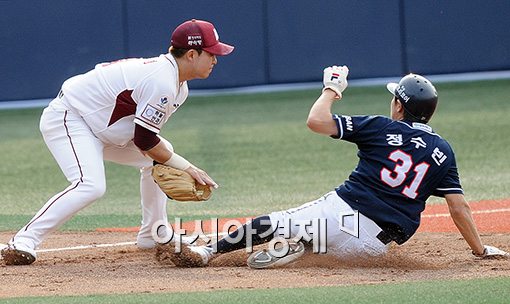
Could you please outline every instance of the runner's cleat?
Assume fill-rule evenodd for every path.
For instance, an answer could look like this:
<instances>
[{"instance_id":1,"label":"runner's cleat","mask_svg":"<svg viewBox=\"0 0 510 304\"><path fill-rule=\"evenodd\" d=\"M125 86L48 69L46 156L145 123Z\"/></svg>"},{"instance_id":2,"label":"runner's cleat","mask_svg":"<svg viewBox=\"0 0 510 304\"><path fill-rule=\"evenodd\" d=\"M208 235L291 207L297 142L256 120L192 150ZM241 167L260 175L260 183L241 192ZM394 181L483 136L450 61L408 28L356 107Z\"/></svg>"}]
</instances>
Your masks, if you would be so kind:
<instances>
[{"instance_id":1,"label":"runner's cleat","mask_svg":"<svg viewBox=\"0 0 510 304\"><path fill-rule=\"evenodd\" d=\"M277 267L288 264L295 261L299 258L304 254L305 250L304 244L301 242L287 241L289 247L289 251L285 256L281 257L276 256L271 253L271 251L266 249L257 251L251 254L248 258L247 263L250 268L260 269Z\"/></svg>"}]
</instances>

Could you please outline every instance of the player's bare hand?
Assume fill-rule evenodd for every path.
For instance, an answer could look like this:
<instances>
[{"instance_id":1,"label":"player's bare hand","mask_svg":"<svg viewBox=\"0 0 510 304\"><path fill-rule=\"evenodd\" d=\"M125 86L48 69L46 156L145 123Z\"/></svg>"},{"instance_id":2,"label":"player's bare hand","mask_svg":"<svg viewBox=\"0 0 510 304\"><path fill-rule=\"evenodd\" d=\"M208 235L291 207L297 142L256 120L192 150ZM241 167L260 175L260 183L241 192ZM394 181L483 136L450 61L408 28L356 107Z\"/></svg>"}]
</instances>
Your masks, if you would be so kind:
<instances>
[{"instance_id":1,"label":"player's bare hand","mask_svg":"<svg viewBox=\"0 0 510 304\"><path fill-rule=\"evenodd\" d=\"M348 85L347 78L349 71L348 66L332 66L324 69L323 82L324 85L323 92L327 89L329 89L335 92L337 96L336 98L339 99L342 97L342 92L346 89Z\"/></svg>"},{"instance_id":2,"label":"player's bare hand","mask_svg":"<svg viewBox=\"0 0 510 304\"><path fill-rule=\"evenodd\" d=\"M190 167L184 170L185 171L191 175L197 182L203 185L207 185L212 186L216 190L219 186L205 171L193 165L190 166Z\"/></svg>"},{"instance_id":3,"label":"player's bare hand","mask_svg":"<svg viewBox=\"0 0 510 304\"><path fill-rule=\"evenodd\" d=\"M494 258L498 259L501 258L505 258L509 259L510 258L510 254L496 247L492 246L484 245L484 250L482 254L477 254L473 252L474 255L481 258L489 259Z\"/></svg>"}]
</instances>

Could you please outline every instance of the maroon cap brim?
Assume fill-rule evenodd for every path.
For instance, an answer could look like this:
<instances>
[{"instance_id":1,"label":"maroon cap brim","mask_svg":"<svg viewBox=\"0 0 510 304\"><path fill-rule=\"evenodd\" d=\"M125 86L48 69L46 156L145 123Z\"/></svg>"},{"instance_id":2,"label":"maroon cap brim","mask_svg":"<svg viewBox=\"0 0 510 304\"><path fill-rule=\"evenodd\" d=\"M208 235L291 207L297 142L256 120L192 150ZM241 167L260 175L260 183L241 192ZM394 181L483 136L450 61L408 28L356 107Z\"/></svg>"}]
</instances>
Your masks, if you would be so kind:
<instances>
[{"instance_id":1,"label":"maroon cap brim","mask_svg":"<svg viewBox=\"0 0 510 304\"><path fill-rule=\"evenodd\" d=\"M224 56L229 54L234 50L234 46L229 45L221 42L220 42L215 45L210 47L206 47L202 49L214 55L220 56Z\"/></svg>"}]
</instances>

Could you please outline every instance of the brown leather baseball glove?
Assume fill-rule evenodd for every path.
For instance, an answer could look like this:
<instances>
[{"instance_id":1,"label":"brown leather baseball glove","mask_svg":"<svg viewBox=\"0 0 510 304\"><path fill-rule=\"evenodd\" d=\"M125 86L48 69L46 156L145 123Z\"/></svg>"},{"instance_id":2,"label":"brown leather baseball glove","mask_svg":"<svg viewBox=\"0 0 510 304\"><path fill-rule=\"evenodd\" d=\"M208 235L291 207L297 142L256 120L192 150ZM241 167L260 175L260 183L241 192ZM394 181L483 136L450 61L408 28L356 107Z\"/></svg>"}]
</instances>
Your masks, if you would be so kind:
<instances>
[{"instance_id":1,"label":"brown leather baseball glove","mask_svg":"<svg viewBox=\"0 0 510 304\"><path fill-rule=\"evenodd\" d=\"M163 192L171 199L178 201L203 201L207 200L211 197L212 193L211 187L207 185L200 185L191 175L184 171L160 164L154 164L152 172L152 176Z\"/></svg>"}]
</instances>

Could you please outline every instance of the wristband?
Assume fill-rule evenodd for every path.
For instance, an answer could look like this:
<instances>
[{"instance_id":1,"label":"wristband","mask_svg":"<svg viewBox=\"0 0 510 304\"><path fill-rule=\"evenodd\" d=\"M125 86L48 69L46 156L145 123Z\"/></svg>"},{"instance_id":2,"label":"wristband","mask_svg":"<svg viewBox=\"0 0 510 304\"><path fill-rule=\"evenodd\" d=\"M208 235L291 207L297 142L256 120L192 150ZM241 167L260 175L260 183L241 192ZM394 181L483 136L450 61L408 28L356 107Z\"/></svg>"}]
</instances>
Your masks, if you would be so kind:
<instances>
[{"instance_id":1,"label":"wristband","mask_svg":"<svg viewBox=\"0 0 510 304\"><path fill-rule=\"evenodd\" d=\"M164 164L166 165L180 170L184 170L190 167L191 165L192 164L181 156L174 152L170 158L170 159L165 162Z\"/></svg>"}]
</instances>

